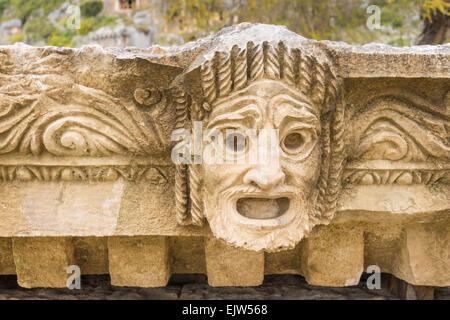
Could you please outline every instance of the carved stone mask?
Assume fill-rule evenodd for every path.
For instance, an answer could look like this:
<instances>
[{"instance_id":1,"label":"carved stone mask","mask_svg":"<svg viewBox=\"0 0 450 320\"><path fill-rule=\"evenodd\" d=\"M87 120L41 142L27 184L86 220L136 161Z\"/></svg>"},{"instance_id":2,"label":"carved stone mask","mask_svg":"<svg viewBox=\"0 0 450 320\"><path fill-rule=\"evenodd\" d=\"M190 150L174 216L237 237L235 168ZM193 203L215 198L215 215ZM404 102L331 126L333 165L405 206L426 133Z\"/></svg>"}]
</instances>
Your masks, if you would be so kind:
<instances>
[{"instance_id":1,"label":"carved stone mask","mask_svg":"<svg viewBox=\"0 0 450 320\"><path fill-rule=\"evenodd\" d=\"M202 164L190 164L187 168L178 167L179 177L177 186L178 220L181 224L201 225L205 216L214 235L232 245L255 251L263 250L271 252L292 248L318 223L327 223L334 213L336 195L340 186L334 182L327 190L330 178L339 181L341 149L334 147L329 130L340 131L333 116L338 81L325 57L316 58L298 50L291 50L282 43L275 45L266 42L258 45L250 42L244 50L234 46L230 53L216 52L211 59L201 65L203 100L192 98L191 120L202 122ZM188 175L190 202L183 200L183 175Z\"/></svg>"},{"instance_id":2,"label":"carved stone mask","mask_svg":"<svg viewBox=\"0 0 450 320\"><path fill-rule=\"evenodd\" d=\"M235 245L254 250L264 249L271 251L293 246L303 238L304 231L309 229L309 212L314 208L315 198L314 192L320 172L320 150L318 138L320 134L320 123L318 112L291 88L280 81L268 80L260 80L223 99L218 100L204 125L209 130L222 133L224 151L220 155L223 159L216 158L214 162L204 158L202 166L204 205L206 217L215 236ZM207 142L203 148L209 148ZM252 131L253 135L245 134Z\"/></svg>"}]
</instances>

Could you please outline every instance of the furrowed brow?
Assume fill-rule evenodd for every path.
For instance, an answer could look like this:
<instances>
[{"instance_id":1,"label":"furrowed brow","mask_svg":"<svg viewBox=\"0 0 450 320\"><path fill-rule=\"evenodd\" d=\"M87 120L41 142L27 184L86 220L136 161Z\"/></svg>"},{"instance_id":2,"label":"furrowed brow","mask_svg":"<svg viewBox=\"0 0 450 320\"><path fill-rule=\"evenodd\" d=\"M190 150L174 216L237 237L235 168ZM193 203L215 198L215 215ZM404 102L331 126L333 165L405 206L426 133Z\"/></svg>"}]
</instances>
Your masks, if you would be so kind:
<instances>
[{"instance_id":1,"label":"furrowed brow","mask_svg":"<svg viewBox=\"0 0 450 320\"><path fill-rule=\"evenodd\" d=\"M223 123L236 122L244 122L248 123L249 121L253 121L253 122L257 121L262 118L261 116L261 112L258 107L254 104L240 108L233 112L225 112L221 114L215 116L208 121L207 130Z\"/></svg>"},{"instance_id":2,"label":"furrowed brow","mask_svg":"<svg viewBox=\"0 0 450 320\"><path fill-rule=\"evenodd\" d=\"M317 125L319 121L318 117L313 113L309 109L307 104L290 99L278 99L277 104L283 105L283 108L276 107L272 109L272 116L274 123L277 128L286 120L291 121L298 121L310 124Z\"/></svg>"}]
</instances>

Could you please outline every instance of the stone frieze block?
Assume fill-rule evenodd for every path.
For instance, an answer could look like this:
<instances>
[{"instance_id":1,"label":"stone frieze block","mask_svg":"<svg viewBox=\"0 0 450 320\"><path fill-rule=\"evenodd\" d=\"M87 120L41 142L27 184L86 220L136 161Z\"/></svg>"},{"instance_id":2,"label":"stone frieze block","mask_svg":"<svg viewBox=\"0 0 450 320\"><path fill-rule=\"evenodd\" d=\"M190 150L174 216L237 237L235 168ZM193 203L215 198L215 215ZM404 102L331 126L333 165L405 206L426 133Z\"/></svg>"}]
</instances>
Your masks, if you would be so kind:
<instances>
[{"instance_id":1,"label":"stone frieze block","mask_svg":"<svg viewBox=\"0 0 450 320\"><path fill-rule=\"evenodd\" d=\"M356 284L362 272L371 264L414 285L450 286L449 259L450 217L450 45L397 48L374 44L359 46L305 39L283 27L257 24L241 24L184 46L114 49L87 46L79 49L17 45L0 47L0 274L17 274L21 286L65 286L66 264L80 265L82 274L111 274L113 284L125 286L164 286L173 273L207 273L210 285L261 285L264 274L285 273L302 274L311 285L348 286Z\"/></svg>"}]
</instances>

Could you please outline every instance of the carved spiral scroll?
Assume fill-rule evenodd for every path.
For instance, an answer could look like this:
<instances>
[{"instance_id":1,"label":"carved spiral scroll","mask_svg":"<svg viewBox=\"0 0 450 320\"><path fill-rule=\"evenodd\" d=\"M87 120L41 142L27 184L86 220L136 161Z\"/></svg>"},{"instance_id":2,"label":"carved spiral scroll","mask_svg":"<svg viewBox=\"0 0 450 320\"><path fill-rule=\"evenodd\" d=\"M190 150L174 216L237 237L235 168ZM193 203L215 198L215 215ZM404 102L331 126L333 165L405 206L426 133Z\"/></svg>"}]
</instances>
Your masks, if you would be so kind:
<instances>
[{"instance_id":1,"label":"carved spiral scroll","mask_svg":"<svg viewBox=\"0 0 450 320\"><path fill-rule=\"evenodd\" d=\"M450 158L450 147L445 119L417 110L410 112L413 106L394 98L390 97L375 100L371 104L371 108L367 111L357 115L353 120L355 130L352 138L355 143L350 143L353 148L350 156L354 159L365 160L384 160L408 162L421 161L427 161L430 157L441 161Z\"/></svg>"},{"instance_id":2,"label":"carved spiral scroll","mask_svg":"<svg viewBox=\"0 0 450 320\"><path fill-rule=\"evenodd\" d=\"M145 120L133 104L125 105L100 90L75 85L71 88L57 89L33 95L28 95L15 96L11 94L0 94L0 154L15 152L26 154L39 155L44 152L59 156L107 156L115 154L132 154L143 155L151 153L151 146L159 143L158 134L150 128L145 126Z\"/></svg>"},{"instance_id":3,"label":"carved spiral scroll","mask_svg":"<svg viewBox=\"0 0 450 320\"><path fill-rule=\"evenodd\" d=\"M127 149L136 149L137 145L133 145L133 141L122 136L112 128L105 125L105 123L99 120L85 116L65 117L52 122L46 127L42 137L43 144L47 151L55 155L62 156L104 156L123 153Z\"/></svg>"}]
</instances>

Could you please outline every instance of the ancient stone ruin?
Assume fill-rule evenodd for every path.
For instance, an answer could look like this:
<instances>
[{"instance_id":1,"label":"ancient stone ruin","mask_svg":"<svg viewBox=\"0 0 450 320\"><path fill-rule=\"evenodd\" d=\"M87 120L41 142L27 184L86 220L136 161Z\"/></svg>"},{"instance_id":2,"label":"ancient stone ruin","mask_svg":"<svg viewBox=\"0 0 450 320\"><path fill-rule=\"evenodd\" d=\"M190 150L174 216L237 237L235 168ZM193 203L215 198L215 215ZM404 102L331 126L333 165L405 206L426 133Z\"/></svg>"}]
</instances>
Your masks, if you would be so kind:
<instances>
[{"instance_id":1,"label":"ancient stone ruin","mask_svg":"<svg viewBox=\"0 0 450 320\"><path fill-rule=\"evenodd\" d=\"M82 274L110 274L113 286L165 287L171 274L206 274L211 286L258 286L268 274L300 274L311 284L325 286L351 286L357 284L363 271L372 266L416 286L450 286L450 191L450 45L397 48L383 45L350 46L344 43L310 41L280 26L242 24L181 47L138 49L103 49L97 45L76 49L49 47L37 48L20 45L0 47L0 275L16 275L22 287L66 287L68 265L80 266Z\"/></svg>"},{"instance_id":2,"label":"ancient stone ruin","mask_svg":"<svg viewBox=\"0 0 450 320\"><path fill-rule=\"evenodd\" d=\"M134 10L138 10L147 7L151 4L151 1L147 0L104 0L103 3L106 12L112 13L113 12L131 12Z\"/></svg>"}]
</instances>

